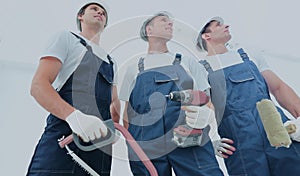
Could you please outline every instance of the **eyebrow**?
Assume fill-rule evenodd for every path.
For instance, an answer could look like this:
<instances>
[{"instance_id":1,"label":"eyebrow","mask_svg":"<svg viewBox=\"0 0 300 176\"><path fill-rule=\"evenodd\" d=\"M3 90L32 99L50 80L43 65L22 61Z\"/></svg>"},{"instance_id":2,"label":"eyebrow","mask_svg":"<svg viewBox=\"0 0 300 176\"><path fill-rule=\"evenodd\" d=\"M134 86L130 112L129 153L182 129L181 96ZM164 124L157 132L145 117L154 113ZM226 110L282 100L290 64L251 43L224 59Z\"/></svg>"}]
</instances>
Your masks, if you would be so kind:
<instances>
[{"instance_id":1,"label":"eyebrow","mask_svg":"<svg viewBox=\"0 0 300 176\"><path fill-rule=\"evenodd\" d=\"M92 9L96 8L102 10L102 12L105 12L105 10L97 5L93 4L92 5L91 4L89 8Z\"/></svg>"},{"instance_id":2,"label":"eyebrow","mask_svg":"<svg viewBox=\"0 0 300 176\"><path fill-rule=\"evenodd\" d=\"M215 23L217 27L219 25L222 23L219 21L213 20L215 21L213 21L210 23L217 22Z\"/></svg>"}]
</instances>

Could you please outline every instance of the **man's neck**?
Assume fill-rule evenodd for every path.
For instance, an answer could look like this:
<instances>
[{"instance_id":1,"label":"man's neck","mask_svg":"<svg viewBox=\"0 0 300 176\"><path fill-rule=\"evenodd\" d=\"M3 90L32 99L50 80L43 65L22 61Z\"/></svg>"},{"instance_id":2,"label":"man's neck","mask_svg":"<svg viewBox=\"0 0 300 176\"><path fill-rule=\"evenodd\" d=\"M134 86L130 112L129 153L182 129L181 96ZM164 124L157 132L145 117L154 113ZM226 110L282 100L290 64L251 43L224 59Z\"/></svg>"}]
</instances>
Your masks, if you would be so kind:
<instances>
[{"instance_id":1,"label":"man's neck","mask_svg":"<svg viewBox=\"0 0 300 176\"><path fill-rule=\"evenodd\" d=\"M167 45L166 42L158 41L149 41L148 52L149 54L160 53L167 53L168 51Z\"/></svg>"},{"instance_id":2,"label":"man's neck","mask_svg":"<svg viewBox=\"0 0 300 176\"><path fill-rule=\"evenodd\" d=\"M219 54L223 54L227 52L228 50L224 44L219 44L217 45L209 45L208 48L208 52L207 56L211 56Z\"/></svg>"},{"instance_id":3,"label":"man's neck","mask_svg":"<svg viewBox=\"0 0 300 176\"><path fill-rule=\"evenodd\" d=\"M97 29L95 29L85 28L85 30L84 28L80 34L81 35L90 41L97 45L99 45L100 41L100 37L101 31Z\"/></svg>"}]
</instances>

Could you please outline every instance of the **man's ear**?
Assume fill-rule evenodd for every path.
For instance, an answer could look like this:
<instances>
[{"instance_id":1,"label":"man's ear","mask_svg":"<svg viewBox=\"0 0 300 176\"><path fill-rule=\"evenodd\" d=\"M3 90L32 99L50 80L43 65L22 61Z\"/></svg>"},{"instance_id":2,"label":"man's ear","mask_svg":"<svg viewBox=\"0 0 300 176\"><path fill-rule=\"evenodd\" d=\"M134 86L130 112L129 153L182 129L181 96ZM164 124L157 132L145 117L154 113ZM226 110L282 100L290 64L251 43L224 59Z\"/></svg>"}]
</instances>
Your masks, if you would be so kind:
<instances>
[{"instance_id":1,"label":"man's ear","mask_svg":"<svg viewBox=\"0 0 300 176\"><path fill-rule=\"evenodd\" d=\"M151 25L147 25L149 26L146 26L146 32L147 36L151 35L153 28Z\"/></svg>"},{"instance_id":2,"label":"man's ear","mask_svg":"<svg viewBox=\"0 0 300 176\"><path fill-rule=\"evenodd\" d=\"M77 18L80 22L82 20L82 16L84 15L80 14L77 16Z\"/></svg>"},{"instance_id":3,"label":"man's ear","mask_svg":"<svg viewBox=\"0 0 300 176\"><path fill-rule=\"evenodd\" d=\"M210 39L210 34L208 33L203 33L201 37L203 38L201 39L208 40Z\"/></svg>"}]
</instances>

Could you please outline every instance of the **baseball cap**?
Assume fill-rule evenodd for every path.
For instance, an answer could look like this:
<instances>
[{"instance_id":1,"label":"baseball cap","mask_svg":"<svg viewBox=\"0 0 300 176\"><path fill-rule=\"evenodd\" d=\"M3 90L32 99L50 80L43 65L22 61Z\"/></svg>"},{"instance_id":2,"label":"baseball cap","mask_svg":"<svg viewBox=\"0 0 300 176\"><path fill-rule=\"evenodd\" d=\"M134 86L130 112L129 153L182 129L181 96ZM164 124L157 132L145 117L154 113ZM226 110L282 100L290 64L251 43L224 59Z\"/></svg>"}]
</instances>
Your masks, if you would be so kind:
<instances>
[{"instance_id":1,"label":"baseball cap","mask_svg":"<svg viewBox=\"0 0 300 176\"><path fill-rule=\"evenodd\" d=\"M148 37L146 32L146 28L149 23L155 18L159 16L165 16L169 18L172 18L172 15L168 12L164 11L160 11L162 12L159 12L151 16L146 20L144 21L142 26L140 30L140 36L144 41L148 41Z\"/></svg>"},{"instance_id":2,"label":"baseball cap","mask_svg":"<svg viewBox=\"0 0 300 176\"><path fill-rule=\"evenodd\" d=\"M224 22L224 21L221 17L217 16L215 17L214 17L207 21L203 26L198 35L197 41L196 44L199 49L203 51L203 50L207 51L206 43L205 42L203 38L202 39L202 35L206 30L208 26L209 26L212 21L217 21L221 23L222 25Z\"/></svg>"},{"instance_id":3,"label":"baseball cap","mask_svg":"<svg viewBox=\"0 0 300 176\"><path fill-rule=\"evenodd\" d=\"M79 19L78 18L78 17L81 13L82 15L84 11L89 5L95 4L99 6L104 10L106 17L106 22L104 26L105 27L107 26L108 20L108 15L107 10L108 8L106 4L99 0L95 0L91 1L85 1L82 5L81 7L77 13L76 19L77 27L81 32L81 24Z\"/></svg>"}]
</instances>

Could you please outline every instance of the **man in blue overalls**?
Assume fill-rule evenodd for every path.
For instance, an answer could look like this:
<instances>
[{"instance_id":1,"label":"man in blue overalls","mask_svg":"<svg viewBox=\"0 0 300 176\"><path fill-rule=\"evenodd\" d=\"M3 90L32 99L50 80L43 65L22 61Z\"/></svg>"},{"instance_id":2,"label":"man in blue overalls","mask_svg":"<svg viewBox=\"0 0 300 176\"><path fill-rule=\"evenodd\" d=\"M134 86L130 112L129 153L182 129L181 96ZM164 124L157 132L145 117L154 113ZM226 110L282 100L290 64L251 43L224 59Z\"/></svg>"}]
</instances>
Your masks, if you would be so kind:
<instances>
[{"instance_id":1,"label":"man in blue overalls","mask_svg":"<svg viewBox=\"0 0 300 176\"><path fill-rule=\"evenodd\" d=\"M293 141L289 148L276 148L271 146L267 138L255 104L262 99L270 99L269 90L274 96L280 105L291 113L296 118L300 116L300 99L290 87L271 71L265 61L260 58L249 58L242 48L237 51L228 51L226 44L231 38L228 25L223 24L223 19L219 17L214 17L206 23L199 33L197 46L201 49L208 51L205 60L200 61L205 67L208 72L208 79L211 86L211 94L212 102L215 108L216 119L219 125L218 129L219 135L233 140L236 151L229 157L225 161L229 175L250 175L261 176L276 175L280 176L285 175L299 176L300 172L300 142ZM289 121L280 108L277 108L281 115L283 122ZM299 140L291 136L293 140Z\"/></svg>"},{"instance_id":2,"label":"man in blue overalls","mask_svg":"<svg viewBox=\"0 0 300 176\"><path fill-rule=\"evenodd\" d=\"M171 176L171 169L172 167L176 175L192 175L213 176L223 175L217 163L211 141L209 140L201 146L195 146L184 148L179 148L171 140L173 136L173 129L185 123L185 113L181 108L181 102L172 102L164 96L173 91L191 89L204 90L209 89L208 83L203 75L206 71L203 67L199 65L195 59L183 57L179 54L170 53L167 47L167 42L172 38L173 28L173 23L166 12L162 12L154 15L149 18L143 23L140 33L142 39L148 42L148 53L137 61L127 69L120 92L120 99L126 101L124 113L124 124L135 139L140 145L152 162L161 176ZM129 151L130 166L133 174L142 176L149 175L149 173L137 157L130 147L128 147ZM206 127L207 124L200 124ZM206 119L201 123L206 123Z\"/></svg>"},{"instance_id":3,"label":"man in blue overalls","mask_svg":"<svg viewBox=\"0 0 300 176\"><path fill-rule=\"evenodd\" d=\"M80 176L88 174L72 160L65 150L60 148L57 142L59 138L75 133L85 142L89 142L107 136L107 128L102 121L113 118L117 122L119 118L119 110L120 104L116 93L117 91L114 82L114 72L116 67L112 59L103 49L99 47L100 35L107 23L107 12L103 5L95 1L91 1L84 4L79 11L76 18L80 33L76 34L66 31L57 34L50 42L46 50L42 56L37 70L32 81L31 93L38 103L47 110L50 114L47 119L47 125L43 134L36 148L29 167L27 175L33 176L34 175L44 176L53 175L61 176L74 175ZM94 170L101 175L110 175L111 163L111 144L98 150L87 152L81 151L73 142L68 146Z\"/></svg>"}]
</instances>

